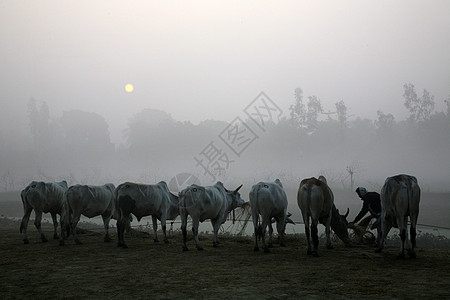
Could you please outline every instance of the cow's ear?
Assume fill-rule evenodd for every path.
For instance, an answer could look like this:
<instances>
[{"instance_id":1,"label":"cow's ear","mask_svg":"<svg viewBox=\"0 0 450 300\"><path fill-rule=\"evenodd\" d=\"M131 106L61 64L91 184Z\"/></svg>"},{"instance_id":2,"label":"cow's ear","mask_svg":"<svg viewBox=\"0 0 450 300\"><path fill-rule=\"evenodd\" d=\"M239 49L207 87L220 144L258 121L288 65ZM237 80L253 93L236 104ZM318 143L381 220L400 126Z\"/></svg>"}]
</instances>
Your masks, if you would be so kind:
<instances>
[{"instance_id":1,"label":"cow's ear","mask_svg":"<svg viewBox=\"0 0 450 300\"><path fill-rule=\"evenodd\" d=\"M243 185L242 183L234 192L236 194Z\"/></svg>"}]
</instances>

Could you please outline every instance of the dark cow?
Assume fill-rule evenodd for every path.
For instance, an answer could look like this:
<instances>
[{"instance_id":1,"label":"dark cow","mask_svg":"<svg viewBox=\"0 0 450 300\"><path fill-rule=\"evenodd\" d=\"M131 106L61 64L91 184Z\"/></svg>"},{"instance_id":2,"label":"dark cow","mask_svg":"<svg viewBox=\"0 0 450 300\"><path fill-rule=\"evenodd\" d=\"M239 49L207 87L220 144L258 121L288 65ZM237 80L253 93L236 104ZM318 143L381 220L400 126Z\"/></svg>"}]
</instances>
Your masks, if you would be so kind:
<instances>
[{"instance_id":1,"label":"dark cow","mask_svg":"<svg viewBox=\"0 0 450 300\"><path fill-rule=\"evenodd\" d=\"M152 216L154 235L154 241L158 243L157 232L157 220L160 220L164 237L164 242L168 243L166 232L166 221L175 219L179 214L178 201L178 197L172 194L168 188L166 182L162 181L154 185L139 184L130 182L120 184L114 191L115 195L116 209L118 213L117 229L118 231L118 246L127 247L124 240L124 231L130 219L130 214L134 214L139 222L142 217L150 215Z\"/></svg>"},{"instance_id":2,"label":"dark cow","mask_svg":"<svg viewBox=\"0 0 450 300\"><path fill-rule=\"evenodd\" d=\"M24 212L20 227L20 232L23 233L23 243L28 244L29 242L27 236L27 227L31 212L34 208L35 214L35 221L34 223L40 235L42 242L48 242L41 228L42 213L50 213L52 217L54 228L54 239L58 239L57 229L58 225L57 218L58 213L61 216L64 200L64 194L68 187L66 181L56 182L52 182L32 181L25 189L21 191L21 196ZM61 222L61 231L63 231L63 225Z\"/></svg>"},{"instance_id":3,"label":"dark cow","mask_svg":"<svg viewBox=\"0 0 450 300\"><path fill-rule=\"evenodd\" d=\"M305 226L305 232L308 244L307 255L311 254L314 256L318 256L317 248L319 243L317 226L319 222L325 225L326 228L327 248L333 249L330 237L331 227L339 237L345 244L350 244L350 240L348 236L346 216L348 215L348 210L346 215L340 215L334 204L334 197L332 191L328 186L324 177L320 175L319 179L312 177L301 181L297 197L299 207L301 210L303 219ZM310 238L311 234L313 241L313 248L311 247ZM311 217L311 233L309 221Z\"/></svg>"}]
</instances>

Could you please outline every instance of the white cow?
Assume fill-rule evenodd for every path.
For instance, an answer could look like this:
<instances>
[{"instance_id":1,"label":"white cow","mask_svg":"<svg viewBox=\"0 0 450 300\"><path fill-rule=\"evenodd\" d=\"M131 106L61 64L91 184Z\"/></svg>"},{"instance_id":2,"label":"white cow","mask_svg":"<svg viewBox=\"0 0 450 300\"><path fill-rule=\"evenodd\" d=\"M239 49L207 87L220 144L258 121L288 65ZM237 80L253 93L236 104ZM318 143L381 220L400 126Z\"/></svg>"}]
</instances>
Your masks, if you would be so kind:
<instances>
[{"instance_id":1,"label":"white cow","mask_svg":"<svg viewBox=\"0 0 450 300\"><path fill-rule=\"evenodd\" d=\"M199 242L198 233L199 222L202 222L210 218L213 227L214 235L213 247L217 247L218 243L217 236L218 231L221 225L225 222L228 215L234 208L242 206L244 202L241 198L239 192L238 192L242 185L233 191L230 191L225 188L222 182L218 181L214 186L201 186L193 184L183 190L179 194L180 201L179 205L181 221L181 228L183 235L183 251L187 251L186 241L187 235L186 229L187 225L187 218L189 214L192 219L192 229L197 249L202 251L203 249Z\"/></svg>"},{"instance_id":2,"label":"white cow","mask_svg":"<svg viewBox=\"0 0 450 300\"><path fill-rule=\"evenodd\" d=\"M392 227L398 227L400 231L401 242L399 258L404 258L405 241L408 241L407 225L409 216L411 224L410 227L411 242L412 246L408 251L408 255L412 258L416 257L414 249L416 245L416 226L419 212L420 190L416 177L403 174L387 178L382 188L380 196L381 202L381 219L382 237L376 252L381 252L387 235Z\"/></svg>"},{"instance_id":3,"label":"white cow","mask_svg":"<svg viewBox=\"0 0 450 300\"><path fill-rule=\"evenodd\" d=\"M164 242L169 243L166 234L166 220L174 220L179 214L178 201L178 197L172 194L169 190L166 182L162 181L154 185L139 184L130 182L120 184L114 191L115 194L116 208L119 214L117 223L118 237L118 246L126 248L127 247L124 240L124 231L127 223L130 219L130 214L134 214L139 222L142 217L150 215L152 216L154 235L154 241L158 243L157 232L157 220L160 220L164 237Z\"/></svg>"},{"instance_id":4,"label":"white cow","mask_svg":"<svg viewBox=\"0 0 450 300\"><path fill-rule=\"evenodd\" d=\"M55 182L50 182L32 181L26 188L21 191L21 195L24 211L24 215L21 222L20 228L20 232L23 233L23 243L28 244L29 242L27 236L27 227L31 212L34 208L35 214L35 221L34 223L38 231L43 242L48 242L41 228L42 213L50 213L52 217L54 228L54 239L58 239L57 229L58 225L57 218L58 213L61 217L64 199L64 194L67 189L67 181ZM63 225L61 222L61 231L63 231Z\"/></svg>"},{"instance_id":5,"label":"white cow","mask_svg":"<svg viewBox=\"0 0 450 300\"><path fill-rule=\"evenodd\" d=\"M345 243L349 245L350 241L347 230L347 221L345 219L349 212L348 210L346 215L340 215L334 204L334 197L332 191L328 186L324 177L320 175L319 179L312 177L301 181L297 197L298 205L301 210L304 223L308 246L307 253L309 255L318 256L317 248L319 243L317 226L319 222L325 225L326 230L327 246L328 249L333 249L330 237L331 227L339 237ZM313 249L311 249L310 236L310 227L309 220L311 217L311 234L313 242Z\"/></svg>"},{"instance_id":6,"label":"white cow","mask_svg":"<svg viewBox=\"0 0 450 300\"><path fill-rule=\"evenodd\" d=\"M252 186L249 196L255 233L255 244L254 251L259 251L258 243L258 239L262 237L264 251L269 252L269 247L272 247L272 234L273 230L271 225L273 217L277 223L277 229L281 246L285 246L283 238L284 238L284 232L286 224L288 201L284 190L282 184L278 178L273 182L260 182ZM269 242L268 247L266 246L265 235L267 226L269 226ZM258 219L261 214L261 223Z\"/></svg>"},{"instance_id":7,"label":"white cow","mask_svg":"<svg viewBox=\"0 0 450 300\"><path fill-rule=\"evenodd\" d=\"M107 242L111 241L108 231L109 227L109 223L112 217L114 209L114 192L115 186L110 183L101 186L87 185L74 185L68 188L65 194L65 199L66 203L62 219L65 224L69 224L73 234L74 240L76 244L81 244L77 236L76 229L81 216L82 215L90 218L101 215L104 223L104 241ZM65 237L63 234L59 244L63 245Z\"/></svg>"}]
</instances>

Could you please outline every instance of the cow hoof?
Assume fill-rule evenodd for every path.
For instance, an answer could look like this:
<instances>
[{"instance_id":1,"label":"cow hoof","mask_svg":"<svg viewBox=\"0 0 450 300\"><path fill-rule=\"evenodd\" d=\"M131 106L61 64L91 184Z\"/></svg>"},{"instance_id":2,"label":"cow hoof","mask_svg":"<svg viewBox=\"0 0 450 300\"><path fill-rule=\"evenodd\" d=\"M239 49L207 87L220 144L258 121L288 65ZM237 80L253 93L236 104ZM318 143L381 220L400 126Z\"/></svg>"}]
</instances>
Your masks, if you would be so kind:
<instances>
[{"instance_id":1,"label":"cow hoof","mask_svg":"<svg viewBox=\"0 0 450 300\"><path fill-rule=\"evenodd\" d=\"M126 244L122 244L121 247L125 249L129 248L128 247Z\"/></svg>"},{"instance_id":2,"label":"cow hoof","mask_svg":"<svg viewBox=\"0 0 450 300\"><path fill-rule=\"evenodd\" d=\"M257 246L255 246L254 249L255 252L259 251L259 247Z\"/></svg>"},{"instance_id":3,"label":"cow hoof","mask_svg":"<svg viewBox=\"0 0 450 300\"><path fill-rule=\"evenodd\" d=\"M182 249L184 251L188 251L189 250L187 246L183 246Z\"/></svg>"},{"instance_id":4,"label":"cow hoof","mask_svg":"<svg viewBox=\"0 0 450 300\"><path fill-rule=\"evenodd\" d=\"M332 249L335 248L331 245L327 245L327 249Z\"/></svg>"},{"instance_id":5,"label":"cow hoof","mask_svg":"<svg viewBox=\"0 0 450 300\"><path fill-rule=\"evenodd\" d=\"M60 246L64 246L65 244L64 240L60 240L59 243Z\"/></svg>"},{"instance_id":6,"label":"cow hoof","mask_svg":"<svg viewBox=\"0 0 450 300\"><path fill-rule=\"evenodd\" d=\"M216 248L218 248L218 246L219 248L218 243L213 243L213 247Z\"/></svg>"},{"instance_id":7,"label":"cow hoof","mask_svg":"<svg viewBox=\"0 0 450 300\"><path fill-rule=\"evenodd\" d=\"M270 253L270 251L268 247L265 247L264 249L264 253Z\"/></svg>"},{"instance_id":8,"label":"cow hoof","mask_svg":"<svg viewBox=\"0 0 450 300\"><path fill-rule=\"evenodd\" d=\"M29 244L29 240L27 239L25 239L23 240L24 244Z\"/></svg>"},{"instance_id":9,"label":"cow hoof","mask_svg":"<svg viewBox=\"0 0 450 300\"><path fill-rule=\"evenodd\" d=\"M170 241L166 239L164 241L165 244L170 244Z\"/></svg>"},{"instance_id":10,"label":"cow hoof","mask_svg":"<svg viewBox=\"0 0 450 300\"><path fill-rule=\"evenodd\" d=\"M158 239L154 239L154 242L157 243L160 241Z\"/></svg>"},{"instance_id":11,"label":"cow hoof","mask_svg":"<svg viewBox=\"0 0 450 300\"><path fill-rule=\"evenodd\" d=\"M197 247L198 252L199 251L203 251L204 250L203 247Z\"/></svg>"},{"instance_id":12,"label":"cow hoof","mask_svg":"<svg viewBox=\"0 0 450 300\"><path fill-rule=\"evenodd\" d=\"M104 241L105 242L107 243L112 241L112 239L110 238L105 238Z\"/></svg>"},{"instance_id":13,"label":"cow hoof","mask_svg":"<svg viewBox=\"0 0 450 300\"><path fill-rule=\"evenodd\" d=\"M59 236L55 234L53 237L53 239L59 239Z\"/></svg>"},{"instance_id":14,"label":"cow hoof","mask_svg":"<svg viewBox=\"0 0 450 300\"><path fill-rule=\"evenodd\" d=\"M281 248L282 247L286 247L286 244L284 243L280 243Z\"/></svg>"},{"instance_id":15,"label":"cow hoof","mask_svg":"<svg viewBox=\"0 0 450 300\"><path fill-rule=\"evenodd\" d=\"M382 251L382 249L378 248L376 250L375 248L375 253L381 253Z\"/></svg>"},{"instance_id":16,"label":"cow hoof","mask_svg":"<svg viewBox=\"0 0 450 300\"><path fill-rule=\"evenodd\" d=\"M312 254L313 257L319 257L319 255L317 251L313 251Z\"/></svg>"},{"instance_id":17,"label":"cow hoof","mask_svg":"<svg viewBox=\"0 0 450 300\"><path fill-rule=\"evenodd\" d=\"M45 238L41 238L42 242L44 242L44 243L49 241L44 237Z\"/></svg>"},{"instance_id":18,"label":"cow hoof","mask_svg":"<svg viewBox=\"0 0 450 300\"><path fill-rule=\"evenodd\" d=\"M399 259L404 259L405 257L404 253L400 253L397 257Z\"/></svg>"}]
</instances>

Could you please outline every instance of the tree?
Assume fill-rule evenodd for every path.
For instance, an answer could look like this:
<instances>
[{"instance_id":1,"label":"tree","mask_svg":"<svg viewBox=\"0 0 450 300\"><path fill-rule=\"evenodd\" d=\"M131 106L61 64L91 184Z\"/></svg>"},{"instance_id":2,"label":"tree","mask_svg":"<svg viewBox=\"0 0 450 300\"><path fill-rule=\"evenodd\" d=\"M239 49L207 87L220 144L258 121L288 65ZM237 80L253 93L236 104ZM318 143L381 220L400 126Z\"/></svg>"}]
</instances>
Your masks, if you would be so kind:
<instances>
[{"instance_id":1,"label":"tree","mask_svg":"<svg viewBox=\"0 0 450 300\"><path fill-rule=\"evenodd\" d=\"M82 156L85 162L92 162L103 159L107 159L114 152L114 146L111 142L107 123L103 117L95 113L86 112L79 110L73 110L69 111L64 111L62 117L58 120L61 126L63 139L67 148L67 154L76 159Z\"/></svg>"},{"instance_id":2,"label":"tree","mask_svg":"<svg viewBox=\"0 0 450 300\"><path fill-rule=\"evenodd\" d=\"M323 111L320 99L313 95L308 97L309 100L307 105L308 111L307 109L306 120L306 125L309 131L315 131L318 127L318 118L319 114Z\"/></svg>"},{"instance_id":3,"label":"tree","mask_svg":"<svg viewBox=\"0 0 450 300\"><path fill-rule=\"evenodd\" d=\"M339 101L340 102L335 103L336 111L339 123L341 124L341 127L346 127L347 120L348 116L347 113L347 108L343 100Z\"/></svg>"},{"instance_id":4,"label":"tree","mask_svg":"<svg viewBox=\"0 0 450 300\"><path fill-rule=\"evenodd\" d=\"M364 171L364 167L362 165L359 161L354 161L346 167L346 171L350 174L346 178L350 177L350 188L353 192L354 186L354 177L357 176L355 175Z\"/></svg>"},{"instance_id":5,"label":"tree","mask_svg":"<svg viewBox=\"0 0 450 300\"><path fill-rule=\"evenodd\" d=\"M405 104L404 102L405 107L409 110L410 114L409 120L415 122L427 120L429 119L434 108L435 102L434 103L434 97L424 88L422 97L419 97L416 92L413 84L409 83L403 85L404 91L403 97L405 98Z\"/></svg>"},{"instance_id":6,"label":"tree","mask_svg":"<svg viewBox=\"0 0 450 300\"><path fill-rule=\"evenodd\" d=\"M378 130L382 132L388 131L392 129L394 122L394 117L392 114L388 113L389 114L384 114L382 111L378 110L377 113L378 118L374 123Z\"/></svg>"},{"instance_id":7,"label":"tree","mask_svg":"<svg viewBox=\"0 0 450 300\"><path fill-rule=\"evenodd\" d=\"M297 127L302 128L306 122L307 114L305 107L303 103L303 92L301 88L296 88L294 94L295 100L295 104L289 107L291 119Z\"/></svg>"}]
</instances>

